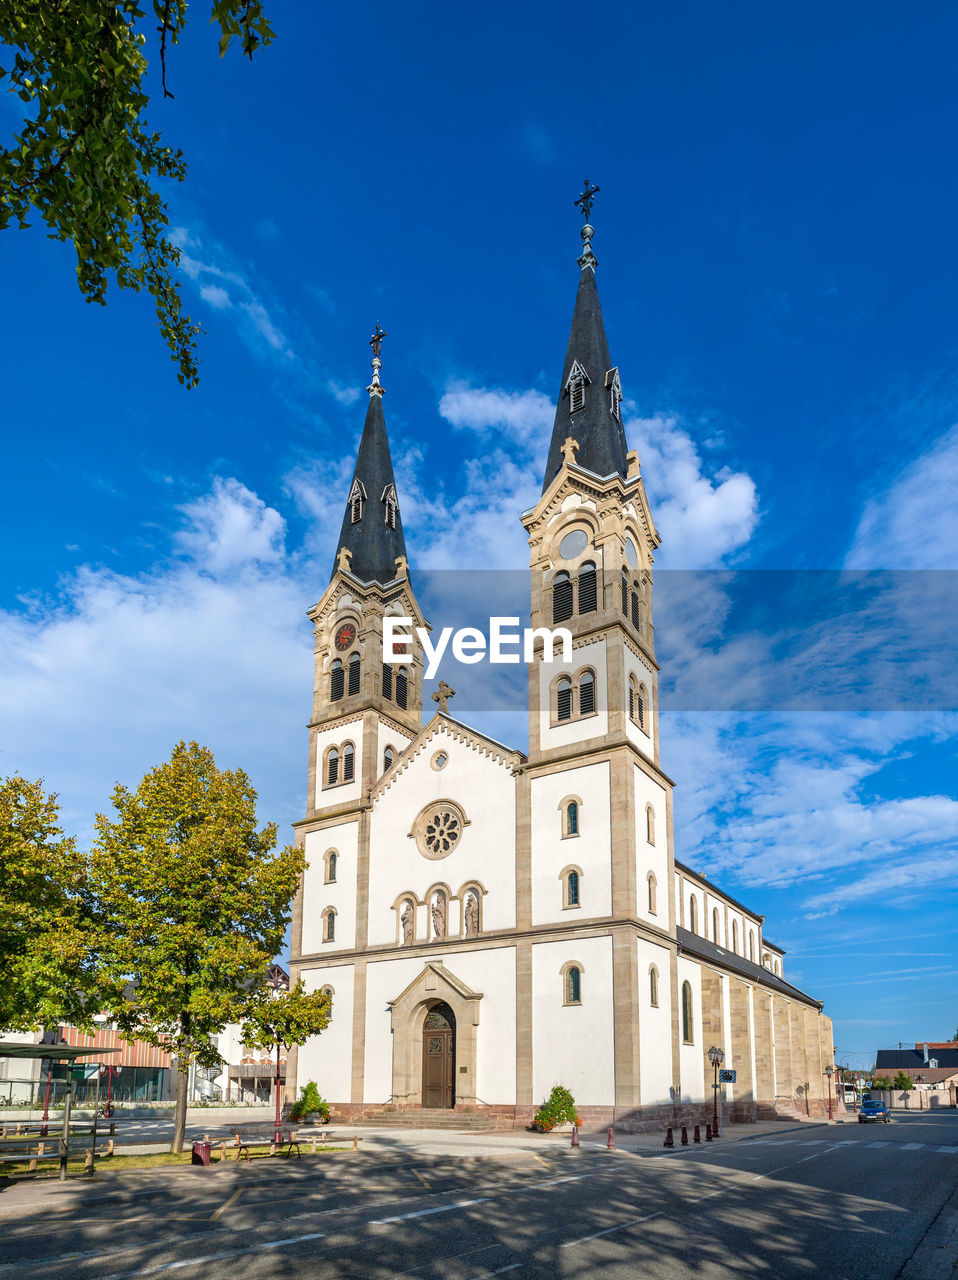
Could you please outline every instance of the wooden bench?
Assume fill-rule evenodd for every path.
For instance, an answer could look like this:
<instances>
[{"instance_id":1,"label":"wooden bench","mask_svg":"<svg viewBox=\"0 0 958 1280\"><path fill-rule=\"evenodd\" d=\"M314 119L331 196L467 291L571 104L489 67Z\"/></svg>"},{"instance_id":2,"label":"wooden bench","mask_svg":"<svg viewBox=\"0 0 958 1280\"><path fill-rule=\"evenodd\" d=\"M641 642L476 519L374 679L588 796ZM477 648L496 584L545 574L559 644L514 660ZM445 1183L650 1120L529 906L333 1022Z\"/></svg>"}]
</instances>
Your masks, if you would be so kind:
<instances>
[{"instance_id":1,"label":"wooden bench","mask_svg":"<svg viewBox=\"0 0 958 1280\"><path fill-rule=\"evenodd\" d=\"M285 1154L287 1158L291 1156L295 1147L297 1159L301 1158L301 1149L300 1140L297 1133L291 1132L277 1144L273 1138L243 1138L237 1130L234 1135L235 1139L236 1158L238 1162L245 1154L246 1162L251 1163L251 1148L269 1147L269 1155L280 1154ZM221 1142L222 1155L225 1160L227 1149L226 1142Z\"/></svg>"}]
</instances>

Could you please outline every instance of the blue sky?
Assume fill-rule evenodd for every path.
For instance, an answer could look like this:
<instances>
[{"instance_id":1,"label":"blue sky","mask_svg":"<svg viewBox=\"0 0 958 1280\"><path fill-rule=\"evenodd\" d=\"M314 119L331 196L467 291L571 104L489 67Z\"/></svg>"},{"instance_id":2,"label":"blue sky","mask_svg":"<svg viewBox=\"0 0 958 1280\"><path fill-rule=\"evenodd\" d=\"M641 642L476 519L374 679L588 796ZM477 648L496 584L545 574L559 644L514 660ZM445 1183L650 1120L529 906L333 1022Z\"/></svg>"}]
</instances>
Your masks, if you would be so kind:
<instances>
[{"instance_id":1,"label":"blue sky","mask_svg":"<svg viewBox=\"0 0 958 1280\"><path fill-rule=\"evenodd\" d=\"M372 325L383 323L385 404L413 566L522 569L526 543L516 516L537 497L576 285L579 220L572 203L586 174L602 188L593 216L604 315L627 402L627 424L664 539L658 569L954 571L958 566L958 395L954 294L958 182L954 159L956 10L938 3L908 14L896 5L582 6L309 6L270 4L278 42L250 64L234 53L222 61L200 10L169 63L174 102L153 101L150 119L190 160L189 180L168 192L189 311L202 322L200 389L179 388L145 299L112 292L107 309L86 306L75 287L71 251L35 230L2 235L4 387L0 515L0 771L42 775L61 795L67 823L85 836L117 777L131 784L181 736L197 736L254 777L266 815L286 824L302 812L311 643L305 611L325 587L362 416ZM767 915L768 936L788 949L787 974L826 1001L842 1060L867 1061L877 1047L947 1037L956 1027L957 718L952 685L914 709L823 703L796 713L766 700L663 715L663 765L676 780L677 854ZM662 660L685 672L770 671L779 632L735 623L723 576L710 575L695 618L657 615ZM829 654L829 623L794 620L791 654L806 662ZM524 747L523 715L491 711L481 722L493 734ZM0 129L15 128L17 100L0 97Z\"/></svg>"}]
</instances>

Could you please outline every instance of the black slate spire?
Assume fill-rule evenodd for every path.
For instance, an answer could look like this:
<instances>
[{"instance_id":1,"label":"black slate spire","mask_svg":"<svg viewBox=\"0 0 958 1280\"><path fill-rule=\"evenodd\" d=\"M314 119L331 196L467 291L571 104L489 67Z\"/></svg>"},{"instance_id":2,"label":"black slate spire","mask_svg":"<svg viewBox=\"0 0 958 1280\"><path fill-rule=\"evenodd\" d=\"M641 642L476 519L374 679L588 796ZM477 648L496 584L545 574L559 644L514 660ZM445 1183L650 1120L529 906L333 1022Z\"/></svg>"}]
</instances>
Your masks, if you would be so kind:
<instances>
[{"instance_id":1,"label":"black slate spire","mask_svg":"<svg viewBox=\"0 0 958 1280\"><path fill-rule=\"evenodd\" d=\"M543 483L543 492L550 485L563 464L562 446L569 436L579 444L575 464L602 477L617 472L625 477L628 468L626 439L617 400L621 393L617 371L612 364L601 311L595 275L597 263L591 247L592 227L587 223L580 233L585 246L579 259L580 277L558 399L553 431ZM574 371L585 376L578 390L569 384ZM582 396L582 408L576 408L578 394Z\"/></svg>"},{"instance_id":2,"label":"black slate spire","mask_svg":"<svg viewBox=\"0 0 958 1280\"><path fill-rule=\"evenodd\" d=\"M374 351L372 381L367 390L370 397L353 477L348 496L333 571L342 566L363 582L377 581L383 585L403 573L396 565L396 558L406 556L406 551L382 404L383 388L378 377L381 364L379 353L382 338L386 336L378 326L371 342ZM341 566L341 549L348 551L347 563Z\"/></svg>"}]
</instances>

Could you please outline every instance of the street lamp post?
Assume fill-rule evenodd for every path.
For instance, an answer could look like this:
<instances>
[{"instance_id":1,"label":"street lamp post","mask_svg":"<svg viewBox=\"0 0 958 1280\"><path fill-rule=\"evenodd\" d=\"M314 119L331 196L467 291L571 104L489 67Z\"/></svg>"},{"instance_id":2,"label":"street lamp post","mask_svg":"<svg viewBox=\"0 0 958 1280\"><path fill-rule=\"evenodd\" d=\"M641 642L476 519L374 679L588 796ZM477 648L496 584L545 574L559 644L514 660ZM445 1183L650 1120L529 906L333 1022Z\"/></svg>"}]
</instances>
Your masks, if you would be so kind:
<instances>
[{"instance_id":1,"label":"street lamp post","mask_svg":"<svg viewBox=\"0 0 958 1280\"><path fill-rule=\"evenodd\" d=\"M275 1098L274 1143L279 1147L282 1143L280 1087L280 1044L277 1032L276 1057L276 1071L274 1088ZM279 974L274 972L271 983L275 996L280 986Z\"/></svg>"},{"instance_id":2,"label":"street lamp post","mask_svg":"<svg viewBox=\"0 0 958 1280\"><path fill-rule=\"evenodd\" d=\"M832 1077L834 1073L834 1066L828 1065L825 1069L825 1074L827 1079L828 1091L828 1118L831 1122L833 1118L833 1111L831 1085Z\"/></svg>"},{"instance_id":3,"label":"street lamp post","mask_svg":"<svg viewBox=\"0 0 958 1280\"><path fill-rule=\"evenodd\" d=\"M713 1087L713 1120L712 1125L713 1137L719 1137L718 1114L718 1094L719 1088L718 1075L719 1067L724 1058L723 1049L713 1046L708 1049L708 1058L713 1067L714 1074Z\"/></svg>"}]
</instances>

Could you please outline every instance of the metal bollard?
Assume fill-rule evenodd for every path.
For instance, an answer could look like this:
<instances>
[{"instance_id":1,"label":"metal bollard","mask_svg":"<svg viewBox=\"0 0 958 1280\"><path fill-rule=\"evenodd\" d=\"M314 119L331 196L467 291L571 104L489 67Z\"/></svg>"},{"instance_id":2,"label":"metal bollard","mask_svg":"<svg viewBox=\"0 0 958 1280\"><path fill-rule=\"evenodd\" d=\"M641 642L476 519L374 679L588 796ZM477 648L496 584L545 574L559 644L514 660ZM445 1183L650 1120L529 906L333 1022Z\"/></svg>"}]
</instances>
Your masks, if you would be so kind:
<instances>
[{"instance_id":1,"label":"metal bollard","mask_svg":"<svg viewBox=\"0 0 958 1280\"><path fill-rule=\"evenodd\" d=\"M674 1147L674 1141L672 1128L668 1126L665 1140L663 1145L667 1148L671 1148Z\"/></svg>"},{"instance_id":2,"label":"metal bollard","mask_svg":"<svg viewBox=\"0 0 958 1280\"><path fill-rule=\"evenodd\" d=\"M610 1125L607 1132L607 1150L616 1151L613 1129Z\"/></svg>"},{"instance_id":3,"label":"metal bollard","mask_svg":"<svg viewBox=\"0 0 958 1280\"><path fill-rule=\"evenodd\" d=\"M354 1133L353 1138L353 1151L358 1150L358 1134Z\"/></svg>"},{"instance_id":4,"label":"metal bollard","mask_svg":"<svg viewBox=\"0 0 958 1280\"><path fill-rule=\"evenodd\" d=\"M706 1126L706 1141L710 1143L713 1139L711 1124L709 1121Z\"/></svg>"},{"instance_id":5,"label":"metal bollard","mask_svg":"<svg viewBox=\"0 0 958 1280\"><path fill-rule=\"evenodd\" d=\"M580 1143L577 1126L573 1124L571 1143L571 1148L580 1149Z\"/></svg>"},{"instance_id":6,"label":"metal bollard","mask_svg":"<svg viewBox=\"0 0 958 1280\"><path fill-rule=\"evenodd\" d=\"M689 1140L688 1137L687 1127L683 1124L681 1135L681 1145L688 1145Z\"/></svg>"},{"instance_id":7,"label":"metal bollard","mask_svg":"<svg viewBox=\"0 0 958 1280\"><path fill-rule=\"evenodd\" d=\"M699 1124L695 1124L693 1134L693 1143L701 1143L700 1128Z\"/></svg>"}]
</instances>

